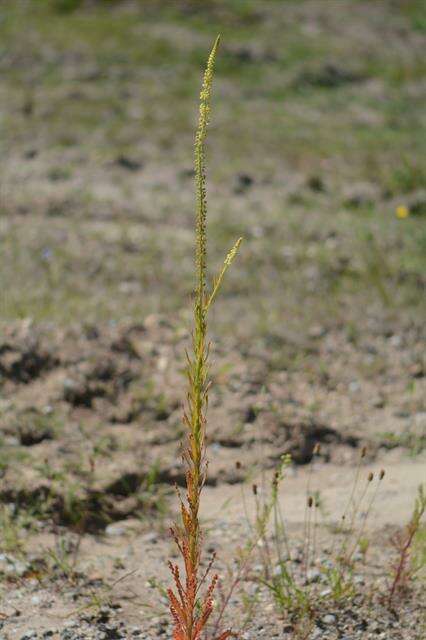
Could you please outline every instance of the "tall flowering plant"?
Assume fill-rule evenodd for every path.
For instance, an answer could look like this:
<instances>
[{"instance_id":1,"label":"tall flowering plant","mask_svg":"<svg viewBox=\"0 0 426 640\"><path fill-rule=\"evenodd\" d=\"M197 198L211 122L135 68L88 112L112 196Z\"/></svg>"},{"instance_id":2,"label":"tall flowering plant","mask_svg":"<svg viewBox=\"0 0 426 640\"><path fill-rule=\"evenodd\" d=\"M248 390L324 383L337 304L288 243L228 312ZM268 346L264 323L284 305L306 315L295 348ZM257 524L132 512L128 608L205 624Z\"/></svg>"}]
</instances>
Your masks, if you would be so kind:
<instances>
[{"instance_id":1,"label":"tall flowering plant","mask_svg":"<svg viewBox=\"0 0 426 640\"><path fill-rule=\"evenodd\" d=\"M186 370L188 386L186 407L183 418L186 429L186 437L183 447L182 457L185 468L186 490L184 497L179 492L180 510L180 521L170 529L183 562L183 576L177 564L169 563L174 585L168 592L171 613L174 625L173 640L199 640L213 610L213 597L218 578L217 574L212 574L212 560L205 571L201 572L202 533L199 518L200 500L207 473L206 452L206 420L209 387L208 374L209 345L207 341L207 326L208 312L219 289L226 271L234 259L242 240L240 237L226 257L221 271L209 289L206 283L207 234L207 212L205 160L205 146L210 110L210 104L214 65L219 43L219 36L215 42L208 59L200 95L199 120L195 138L196 230L195 257L196 279L191 353L187 353L187 366ZM225 640L233 634L227 629L213 640Z\"/></svg>"}]
</instances>

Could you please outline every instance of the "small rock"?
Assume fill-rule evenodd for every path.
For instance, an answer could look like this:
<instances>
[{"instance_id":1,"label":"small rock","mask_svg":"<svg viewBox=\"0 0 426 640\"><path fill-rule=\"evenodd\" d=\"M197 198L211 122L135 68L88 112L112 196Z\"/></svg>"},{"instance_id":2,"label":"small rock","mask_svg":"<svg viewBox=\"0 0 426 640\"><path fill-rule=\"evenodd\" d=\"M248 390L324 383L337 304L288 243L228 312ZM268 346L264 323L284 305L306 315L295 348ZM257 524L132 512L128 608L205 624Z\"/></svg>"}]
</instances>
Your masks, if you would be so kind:
<instances>
[{"instance_id":1,"label":"small rock","mask_svg":"<svg viewBox=\"0 0 426 640\"><path fill-rule=\"evenodd\" d=\"M126 532L126 528L115 523L107 526L105 530L105 534L112 537L115 536L120 536L124 535Z\"/></svg>"},{"instance_id":2,"label":"small rock","mask_svg":"<svg viewBox=\"0 0 426 640\"><path fill-rule=\"evenodd\" d=\"M355 629L361 631L366 631L368 627L368 622L364 619L355 625Z\"/></svg>"},{"instance_id":3,"label":"small rock","mask_svg":"<svg viewBox=\"0 0 426 640\"><path fill-rule=\"evenodd\" d=\"M66 622L64 626L65 626L66 629L70 629L78 627L78 623L79 624L76 620L70 620Z\"/></svg>"},{"instance_id":4,"label":"small rock","mask_svg":"<svg viewBox=\"0 0 426 640\"><path fill-rule=\"evenodd\" d=\"M322 619L323 623L327 625L331 625L336 623L336 616L335 616L332 614L326 614Z\"/></svg>"},{"instance_id":5,"label":"small rock","mask_svg":"<svg viewBox=\"0 0 426 640\"><path fill-rule=\"evenodd\" d=\"M314 568L311 569L307 571L307 583L316 583L320 581L321 579L321 573L318 569Z\"/></svg>"}]
</instances>

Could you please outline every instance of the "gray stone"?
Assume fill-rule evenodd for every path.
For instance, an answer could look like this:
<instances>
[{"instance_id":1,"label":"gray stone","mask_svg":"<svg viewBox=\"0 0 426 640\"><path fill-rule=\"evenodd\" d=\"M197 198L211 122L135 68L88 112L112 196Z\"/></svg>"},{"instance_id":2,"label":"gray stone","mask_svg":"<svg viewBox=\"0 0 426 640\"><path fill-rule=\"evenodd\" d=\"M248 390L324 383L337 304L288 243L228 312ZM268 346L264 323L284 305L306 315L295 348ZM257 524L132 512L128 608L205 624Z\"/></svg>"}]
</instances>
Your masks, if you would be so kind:
<instances>
[{"instance_id":1,"label":"gray stone","mask_svg":"<svg viewBox=\"0 0 426 640\"><path fill-rule=\"evenodd\" d=\"M115 536L120 536L125 534L126 533L126 529L124 527L114 523L107 526L105 530L105 534L112 537Z\"/></svg>"},{"instance_id":2,"label":"gray stone","mask_svg":"<svg viewBox=\"0 0 426 640\"><path fill-rule=\"evenodd\" d=\"M331 625L336 623L336 617L332 614L326 614L322 619L323 623L327 625Z\"/></svg>"},{"instance_id":3,"label":"gray stone","mask_svg":"<svg viewBox=\"0 0 426 640\"><path fill-rule=\"evenodd\" d=\"M307 575L307 583L316 583L320 581L322 576L321 572L317 569L313 568L308 570Z\"/></svg>"}]
</instances>

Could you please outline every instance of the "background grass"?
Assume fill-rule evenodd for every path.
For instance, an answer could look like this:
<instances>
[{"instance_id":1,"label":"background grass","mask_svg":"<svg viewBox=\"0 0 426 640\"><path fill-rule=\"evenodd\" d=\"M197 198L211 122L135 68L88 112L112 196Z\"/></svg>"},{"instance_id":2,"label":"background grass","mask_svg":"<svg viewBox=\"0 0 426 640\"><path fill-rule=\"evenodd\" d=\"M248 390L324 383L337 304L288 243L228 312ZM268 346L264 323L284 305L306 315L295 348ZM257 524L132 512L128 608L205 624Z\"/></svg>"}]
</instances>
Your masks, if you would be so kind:
<instances>
[{"instance_id":1,"label":"background grass","mask_svg":"<svg viewBox=\"0 0 426 640\"><path fill-rule=\"evenodd\" d=\"M424 313L426 185L424 92L426 34L422 0L373 3L359 0L320 2L213 0L205 2L79 2L75 0L3 1L0 10L0 59L1 171L0 268L3 279L2 318L29 317L61 324L138 317L154 312L175 313L184 309L192 288L193 183L191 173L196 96L205 56L216 33L223 33L223 45L219 56L211 138L209 144L210 241L214 266L237 236L245 235L244 249L216 309L215 326L240 321L234 329L242 337L260 336L270 340L317 323L362 328L369 317L420 320ZM411 210L407 219L396 219L395 210L401 203Z\"/></svg>"}]
</instances>

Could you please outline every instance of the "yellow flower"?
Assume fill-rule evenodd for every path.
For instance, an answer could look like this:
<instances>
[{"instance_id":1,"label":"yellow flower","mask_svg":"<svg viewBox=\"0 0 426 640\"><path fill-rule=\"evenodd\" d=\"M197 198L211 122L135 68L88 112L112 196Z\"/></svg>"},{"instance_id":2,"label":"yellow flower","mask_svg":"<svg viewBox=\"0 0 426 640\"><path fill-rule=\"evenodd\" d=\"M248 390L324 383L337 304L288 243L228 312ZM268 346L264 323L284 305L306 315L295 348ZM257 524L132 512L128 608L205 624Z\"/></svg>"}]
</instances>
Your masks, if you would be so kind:
<instances>
[{"instance_id":1,"label":"yellow flower","mask_svg":"<svg viewBox=\"0 0 426 640\"><path fill-rule=\"evenodd\" d=\"M404 205L399 205L396 209L396 217L400 219L404 219L408 217L409 213L409 209Z\"/></svg>"}]
</instances>

